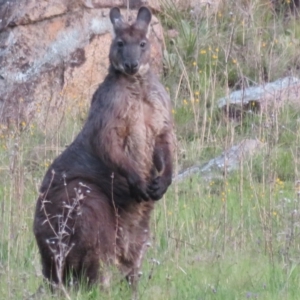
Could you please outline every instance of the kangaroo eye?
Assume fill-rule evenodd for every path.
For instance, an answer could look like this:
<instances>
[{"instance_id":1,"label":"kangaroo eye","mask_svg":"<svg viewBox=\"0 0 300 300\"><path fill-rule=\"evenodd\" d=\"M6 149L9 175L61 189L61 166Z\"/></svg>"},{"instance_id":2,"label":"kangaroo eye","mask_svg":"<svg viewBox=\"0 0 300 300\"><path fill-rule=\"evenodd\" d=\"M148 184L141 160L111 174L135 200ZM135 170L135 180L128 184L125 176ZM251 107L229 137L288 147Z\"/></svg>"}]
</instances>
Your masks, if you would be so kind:
<instances>
[{"instance_id":1,"label":"kangaroo eye","mask_svg":"<svg viewBox=\"0 0 300 300\"><path fill-rule=\"evenodd\" d=\"M146 46L146 42L143 41L140 43L140 47L143 48Z\"/></svg>"},{"instance_id":2,"label":"kangaroo eye","mask_svg":"<svg viewBox=\"0 0 300 300\"><path fill-rule=\"evenodd\" d=\"M122 48L124 45L123 41L118 41L117 44L118 47Z\"/></svg>"}]
</instances>

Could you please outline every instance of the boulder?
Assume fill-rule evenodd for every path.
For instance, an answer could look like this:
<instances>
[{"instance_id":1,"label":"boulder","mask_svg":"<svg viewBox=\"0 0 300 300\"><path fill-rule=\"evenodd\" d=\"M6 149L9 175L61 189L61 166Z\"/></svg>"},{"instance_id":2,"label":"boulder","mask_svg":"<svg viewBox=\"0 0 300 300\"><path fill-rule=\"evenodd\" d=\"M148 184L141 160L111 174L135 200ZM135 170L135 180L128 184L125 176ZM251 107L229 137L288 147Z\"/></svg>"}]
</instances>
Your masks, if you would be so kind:
<instances>
[{"instance_id":1,"label":"boulder","mask_svg":"<svg viewBox=\"0 0 300 300\"><path fill-rule=\"evenodd\" d=\"M251 157L263 148L266 145L260 141L256 139L244 139L239 143L231 147L226 150L219 156L212 159L206 163L202 165L195 165L191 167L181 171L173 177L173 181L180 181L191 176L191 175L196 174L201 175L201 177L210 180L215 178L219 178L226 172L231 172L238 169L241 163Z\"/></svg>"},{"instance_id":2,"label":"boulder","mask_svg":"<svg viewBox=\"0 0 300 300\"><path fill-rule=\"evenodd\" d=\"M300 83L300 79L296 77L288 77L280 78L273 82L270 82L263 85L254 86L232 92L227 96L221 98L217 100L218 107L223 109L226 113L228 109L228 113L229 117L235 119L245 112L251 112L249 113L260 111L267 112L273 107L280 107L289 102L291 105L299 107Z\"/></svg>"},{"instance_id":3,"label":"boulder","mask_svg":"<svg viewBox=\"0 0 300 300\"><path fill-rule=\"evenodd\" d=\"M21 120L27 122L36 117L42 106L47 113L47 117L53 113L62 110L62 105L69 103L78 103L75 99L85 102L89 102L95 90L107 73L108 63L108 55L111 39L111 32L112 28L109 18L109 11L111 7L118 6L124 9L122 13L130 19L136 16L136 10L127 10L127 1L123 0L16 0L6 1L0 0L0 123ZM154 15L151 24L150 39L152 43L152 66L159 75L162 69L162 46L163 36L162 27ZM155 11L159 9L157 1L133 0L129 2L129 7L134 9L146 4ZM39 114L38 119L45 121L45 114Z\"/></svg>"}]
</instances>

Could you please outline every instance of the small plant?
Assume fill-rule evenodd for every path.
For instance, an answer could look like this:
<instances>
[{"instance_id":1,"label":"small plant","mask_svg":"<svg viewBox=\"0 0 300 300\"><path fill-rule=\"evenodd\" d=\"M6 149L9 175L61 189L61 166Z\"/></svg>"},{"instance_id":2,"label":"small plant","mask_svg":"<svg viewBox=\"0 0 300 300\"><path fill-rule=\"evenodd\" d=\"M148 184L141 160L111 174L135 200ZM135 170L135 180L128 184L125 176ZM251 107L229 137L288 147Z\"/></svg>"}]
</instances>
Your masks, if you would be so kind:
<instances>
[{"instance_id":1,"label":"small plant","mask_svg":"<svg viewBox=\"0 0 300 300\"><path fill-rule=\"evenodd\" d=\"M77 216L82 214L81 209L81 204L85 197L84 193L82 193L82 187L87 188L87 191L91 191L89 187L79 183L79 186L74 188L75 192L75 198L70 199L66 202L62 203L63 207L62 214L52 216L47 212L46 207L47 202L49 205L49 200L47 200L47 193L44 194L43 197L41 209L43 210L46 217L45 222L51 229L54 237L47 238L46 243L53 256L56 271L57 283L49 282L49 283L53 289L57 289L62 292L67 299L71 299L64 285L66 275L65 270L66 260L68 255L74 246L74 242L70 242L71 237L75 232L75 221ZM53 224L57 224L57 228L52 227L53 222L53 218L57 219ZM64 177L64 185L67 186L67 184ZM71 284L79 284L75 282ZM66 194L68 191L66 188ZM53 177L55 175L53 172Z\"/></svg>"}]
</instances>

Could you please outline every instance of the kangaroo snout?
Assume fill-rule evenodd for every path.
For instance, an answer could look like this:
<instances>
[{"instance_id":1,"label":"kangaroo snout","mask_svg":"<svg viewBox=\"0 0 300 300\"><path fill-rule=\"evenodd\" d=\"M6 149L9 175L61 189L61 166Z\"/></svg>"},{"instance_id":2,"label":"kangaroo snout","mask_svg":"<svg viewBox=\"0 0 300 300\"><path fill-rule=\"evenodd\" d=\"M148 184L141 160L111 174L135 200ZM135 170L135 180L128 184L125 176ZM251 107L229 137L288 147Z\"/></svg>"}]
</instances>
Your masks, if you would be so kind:
<instances>
[{"instance_id":1,"label":"kangaroo snout","mask_svg":"<svg viewBox=\"0 0 300 300\"><path fill-rule=\"evenodd\" d=\"M133 75L138 72L139 68L139 62L135 60L136 61L125 61L124 63L124 67L125 73L130 74L128 75Z\"/></svg>"}]
</instances>

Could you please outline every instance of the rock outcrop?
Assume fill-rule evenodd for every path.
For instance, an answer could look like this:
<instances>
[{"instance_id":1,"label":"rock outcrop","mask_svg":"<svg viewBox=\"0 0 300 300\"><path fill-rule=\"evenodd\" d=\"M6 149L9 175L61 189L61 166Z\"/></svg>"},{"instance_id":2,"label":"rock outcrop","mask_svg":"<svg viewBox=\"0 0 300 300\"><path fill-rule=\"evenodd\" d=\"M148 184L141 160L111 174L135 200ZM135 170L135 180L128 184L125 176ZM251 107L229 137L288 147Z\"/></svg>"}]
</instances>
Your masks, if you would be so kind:
<instances>
[{"instance_id":1,"label":"rock outcrop","mask_svg":"<svg viewBox=\"0 0 300 300\"><path fill-rule=\"evenodd\" d=\"M273 107L278 108L287 103L291 104L292 106L299 107L300 87L300 79L296 77L285 77L272 82L270 82L263 85L249 87L242 90L238 90L233 92L227 96L219 99L217 102L219 108L222 108L226 112L228 111L229 118L238 119L242 113L248 112L249 113L261 111L266 112L270 111Z\"/></svg>"},{"instance_id":2,"label":"rock outcrop","mask_svg":"<svg viewBox=\"0 0 300 300\"><path fill-rule=\"evenodd\" d=\"M202 175L201 177L209 180L223 176L224 173L230 172L238 169L240 164L254 155L266 145L260 141L256 139L244 139L239 143L224 151L221 155L217 157L212 159L206 163L202 165L195 165L182 171L178 174L173 177L173 181L180 181L194 174Z\"/></svg>"},{"instance_id":3,"label":"rock outcrop","mask_svg":"<svg viewBox=\"0 0 300 300\"><path fill-rule=\"evenodd\" d=\"M158 1L129 0L129 8L127 12L127 0L12 0L8 1L0 0L0 123L18 120L28 121L39 113L37 107L46 106L49 113L59 110L64 103L75 100L89 101L97 86L107 73L109 48L111 39L111 24L109 18L109 11L111 7L118 6L125 10L124 14L129 17L137 12L132 10L146 4L154 11L159 10ZM153 68L159 73L162 68L162 46L163 35L161 26L156 17L152 18L150 38L152 45Z\"/></svg>"}]
</instances>

